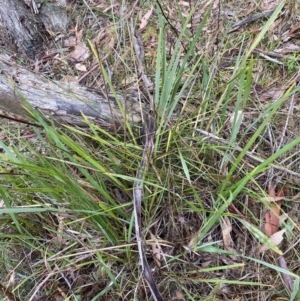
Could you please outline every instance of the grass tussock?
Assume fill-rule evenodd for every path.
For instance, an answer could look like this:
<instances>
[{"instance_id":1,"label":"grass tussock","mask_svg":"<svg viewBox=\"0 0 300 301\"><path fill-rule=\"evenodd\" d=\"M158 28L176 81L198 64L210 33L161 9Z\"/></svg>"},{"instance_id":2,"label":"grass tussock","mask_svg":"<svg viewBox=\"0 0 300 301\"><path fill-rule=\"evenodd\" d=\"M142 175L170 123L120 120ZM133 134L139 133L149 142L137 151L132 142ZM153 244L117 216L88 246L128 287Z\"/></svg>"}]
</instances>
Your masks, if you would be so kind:
<instances>
[{"instance_id":1,"label":"grass tussock","mask_svg":"<svg viewBox=\"0 0 300 301\"><path fill-rule=\"evenodd\" d=\"M300 174L298 156L300 139L298 122L299 112L298 58L296 52L271 58L269 53L287 46L285 31L291 27L299 12L290 1L281 2L270 16L232 30L237 18L242 19L264 10L263 3L226 2L200 1L174 3L166 0L155 6L141 37L145 53L145 72L154 84L153 94L157 127L153 157L144 180L143 212L143 234L146 239L146 255L161 294L167 300L299 300L299 292L299 178ZM28 107L41 128L8 122L2 126L0 146L0 198L0 274L1 284L21 300L151 300L151 294L141 275L138 252L135 238L132 191L142 152L141 136L128 122L124 133L109 133L86 120L86 129L46 123L38 113ZM128 14L132 16L137 27L153 3L146 2L137 7L121 2L114 6L101 0L96 4L87 0L90 9L76 1L68 13L78 15L77 31L82 30L82 40L93 54L84 63L89 66L99 66L83 78L79 71L63 64L51 65L60 79L70 76L82 78L81 84L111 92L121 91L125 94L139 89L136 59L130 35ZM271 206L267 196L271 182L285 191L280 213L279 229L285 229L284 238L279 246L264 234L265 213ZM287 264L285 269L277 264L278 253L283 254ZM291 276L293 283L292 290L286 286L283 274ZM99 35L93 29L101 24ZM267 246L268 250L260 252L261 245ZM4 291L2 298L9 297Z\"/></svg>"}]
</instances>

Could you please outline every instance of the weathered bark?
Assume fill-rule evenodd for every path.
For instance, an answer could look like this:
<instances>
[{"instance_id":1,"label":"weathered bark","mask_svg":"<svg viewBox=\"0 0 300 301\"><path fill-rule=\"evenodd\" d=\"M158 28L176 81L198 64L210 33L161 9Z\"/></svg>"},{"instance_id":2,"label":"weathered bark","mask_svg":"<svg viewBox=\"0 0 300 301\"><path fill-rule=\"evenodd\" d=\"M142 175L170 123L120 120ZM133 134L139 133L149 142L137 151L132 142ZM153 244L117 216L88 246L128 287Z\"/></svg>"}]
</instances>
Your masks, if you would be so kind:
<instances>
[{"instance_id":1,"label":"weathered bark","mask_svg":"<svg viewBox=\"0 0 300 301\"><path fill-rule=\"evenodd\" d=\"M89 118L92 122L106 128L113 129L119 129L123 128L126 122L140 126L142 120L142 116L148 109L146 104L141 104L137 96L131 95L123 95L118 92L118 100L112 95L105 95L100 91L91 89L74 84L69 84L51 81L40 75L21 67L4 56L0 54L0 109L23 116L28 114L24 107L24 99L35 109L41 112L46 118L50 118L59 123L66 123L74 125L84 125L82 114Z\"/></svg>"},{"instance_id":2,"label":"weathered bark","mask_svg":"<svg viewBox=\"0 0 300 301\"><path fill-rule=\"evenodd\" d=\"M42 40L37 28L37 24L38 24L36 16L26 7L24 3L18 0L1 0L0 11L2 30L1 37L7 46L9 40L16 46L19 53L26 54L29 58L34 59L37 53L39 53L40 49L42 45Z\"/></svg>"}]
</instances>

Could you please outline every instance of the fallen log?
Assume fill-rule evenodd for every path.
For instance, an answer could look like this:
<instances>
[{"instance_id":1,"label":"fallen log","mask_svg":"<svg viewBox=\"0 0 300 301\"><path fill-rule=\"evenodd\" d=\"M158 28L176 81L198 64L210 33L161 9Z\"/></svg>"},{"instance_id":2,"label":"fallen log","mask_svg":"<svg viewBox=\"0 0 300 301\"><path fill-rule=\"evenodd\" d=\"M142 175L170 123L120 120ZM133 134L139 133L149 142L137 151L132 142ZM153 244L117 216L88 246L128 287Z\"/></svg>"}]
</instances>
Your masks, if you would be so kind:
<instances>
[{"instance_id":1,"label":"fallen log","mask_svg":"<svg viewBox=\"0 0 300 301\"><path fill-rule=\"evenodd\" d=\"M126 122L139 127L142 122L142 115L148 111L148 105L141 102L137 94L125 95L121 93L106 95L100 91L79 85L75 83L70 83L57 82L50 80L39 74L20 66L11 60L6 56L0 54L0 108L5 111L23 116L28 116L28 112L24 108L24 99L36 110L40 112L47 118L51 119L60 124L64 123L81 126L86 125L84 121L83 115L92 122L110 130L114 129L120 130L124 127Z\"/></svg>"},{"instance_id":2,"label":"fallen log","mask_svg":"<svg viewBox=\"0 0 300 301\"><path fill-rule=\"evenodd\" d=\"M28 117L28 113L24 108L24 99L35 109L39 111L47 118L61 124L65 123L75 125L84 126L83 115L92 122L110 130L119 130L125 127L127 123L140 127L142 123L142 119L147 116L149 109L146 103L142 103L138 94L133 92L129 94L122 93L106 94L101 91L82 86L76 83L55 82L37 73L31 71L17 64L7 55L0 53L0 109L8 113L12 113ZM43 26L51 31L66 31L68 19L64 9L54 5L43 5L35 13L24 4L31 6L32 1L4 0L0 10L0 23L2 27L7 29L1 32L0 41L12 41L18 53L26 57L36 60L42 49L42 40L39 32Z\"/></svg>"}]
</instances>

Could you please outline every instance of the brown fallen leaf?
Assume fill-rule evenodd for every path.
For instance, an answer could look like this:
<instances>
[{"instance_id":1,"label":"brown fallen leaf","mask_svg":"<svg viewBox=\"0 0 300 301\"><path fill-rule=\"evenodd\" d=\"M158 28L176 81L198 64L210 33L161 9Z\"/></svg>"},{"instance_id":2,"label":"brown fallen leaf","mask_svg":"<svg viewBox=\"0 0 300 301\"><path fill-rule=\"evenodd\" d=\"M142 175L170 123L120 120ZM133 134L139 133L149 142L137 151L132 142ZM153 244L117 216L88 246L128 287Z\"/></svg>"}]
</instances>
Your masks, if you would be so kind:
<instances>
[{"instance_id":1,"label":"brown fallen leaf","mask_svg":"<svg viewBox=\"0 0 300 301\"><path fill-rule=\"evenodd\" d=\"M277 101L285 92L285 88L275 87L273 87L269 89L261 92L260 94L259 92L259 97L261 101Z\"/></svg>"},{"instance_id":2,"label":"brown fallen leaf","mask_svg":"<svg viewBox=\"0 0 300 301\"><path fill-rule=\"evenodd\" d=\"M267 211L266 209L265 218L265 224L264 231L266 235L270 237L271 236L278 231L279 223L279 219L280 209L282 202L281 200L279 201L275 201L271 203L270 202L270 207ZM274 185L271 183L269 190L269 196L276 199L276 195ZM277 197L281 198L282 197L284 196L283 189L281 189L278 193Z\"/></svg>"},{"instance_id":3,"label":"brown fallen leaf","mask_svg":"<svg viewBox=\"0 0 300 301\"><path fill-rule=\"evenodd\" d=\"M150 10L142 17L141 22L139 28L140 32L142 30L146 27L151 16L154 8L154 6L152 6Z\"/></svg>"},{"instance_id":4,"label":"brown fallen leaf","mask_svg":"<svg viewBox=\"0 0 300 301\"><path fill-rule=\"evenodd\" d=\"M85 61L89 56L90 55L89 50L85 43L81 42L80 42L75 46L73 51L69 53L68 58L72 59L76 61L81 62Z\"/></svg>"},{"instance_id":5,"label":"brown fallen leaf","mask_svg":"<svg viewBox=\"0 0 300 301\"><path fill-rule=\"evenodd\" d=\"M221 226L222 230L222 234L223 238L224 249L228 250L228 251L236 253L236 251L234 248L234 243L231 237L232 226L231 225L230 219L227 217L223 217L223 221Z\"/></svg>"},{"instance_id":6,"label":"brown fallen leaf","mask_svg":"<svg viewBox=\"0 0 300 301\"><path fill-rule=\"evenodd\" d=\"M153 240L154 241L150 244L152 245L153 258L157 267L160 268L161 266L161 255L162 251L160 245L157 241L156 237L150 232L151 240Z\"/></svg>"},{"instance_id":7,"label":"brown fallen leaf","mask_svg":"<svg viewBox=\"0 0 300 301\"><path fill-rule=\"evenodd\" d=\"M270 202L270 209L267 210L265 216L265 234L271 238L269 239L274 239L273 243L279 242L278 245L282 240L283 236L282 236L286 229L278 231L279 223L279 217L282 200L278 201ZM291 276L283 272L280 272L283 280L287 288L291 292L293 289L293 280ZM269 196L275 199L276 197L280 199L284 197L284 188L280 189L276 196L275 189L272 182L269 189ZM278 266L285 270L289 271L288 270L287 264L283 256L279 256L276 261Z\"/></svg>"},{"instance_id":8,"label":"brown fallen leaf","mask_svg":"<svg viewBox=\"0 0 300 301\"><path fill-rule=\"evenodd\" d=\"M290 53L299 52L300 48L300 46L297 45L293 43L286 43L283 48L279 48L274 50L274 52L279 53L284 55Z\"/></svg>"},{"instance_id":9,"label":"brown fallen leaf","mask_svg":"<svg viewBox=\"0 0 300 301\"><path fill-rule=\"evenodd\" d=\"M283 238L283 234L285 233L286 229L281 229L283 230L278 231L271 236L269 237L271 238L269 238L272 243L273 244L277 246L282 242ZM261 253L266 251L270 248L268 246L264 245L262 246L261 247L259 251Z\"/></svg>"},{"instance_id":10,"label":"brown fallen leaf","mask_svg":"<svg viewBox=\"0 0 300 301\"><path fill-rule=\"evenodd\" d=\"M83 64L79 63L78 62L75 66L76 69L80 71L86 72L87 70L86 66Z\"/></svg>"},{"instance_id":11,"label":"brown fallen leaf","mask_svg":"<svg viewBox=\"0 0 300 301\"><path fill-rule=\"evenodd\" d=\"M189 251L193 251L192 250L196 243L198 239L198 233L197 233L193 235L190 240L187 246L185 246L185 249Z\"/></svg>"},{"instance_id":12,"label":"brown fallen leaf","mask_svg":"<svg viewBox=\"0 0 300 301\"><path fill-rule=\"evenodd\" d=\"M283 42L285 42L292 38L297 32L300 28L300 25L295 25L297 26L293 27L288 31L283 34L282 38Z\"/></svg>"},{"instance_id":13,"label":"brown fallen leaf","mask_svg":"<svg viewBox=\"0 0 300 301\"><path fill-rule=\"evenodd\" d=\"M83 30L78 31L78 26L76 25L74 30L76 38L76 43L74 47L73 51L70 52L67 57L76 61L77 62L84 62L90 55L89 49L83 41L82 43L83 31Z\"/></svg>"}]
</instances>

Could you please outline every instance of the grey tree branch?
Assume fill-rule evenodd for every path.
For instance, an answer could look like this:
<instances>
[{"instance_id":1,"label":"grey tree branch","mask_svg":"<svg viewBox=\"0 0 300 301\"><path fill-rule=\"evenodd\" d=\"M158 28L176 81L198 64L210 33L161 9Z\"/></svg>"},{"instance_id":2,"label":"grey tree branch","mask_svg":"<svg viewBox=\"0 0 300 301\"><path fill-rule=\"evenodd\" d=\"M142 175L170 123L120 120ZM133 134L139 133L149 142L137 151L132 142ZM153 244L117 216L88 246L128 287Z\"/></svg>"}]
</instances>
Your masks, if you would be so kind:
<instances>
[{"instance_id":1,"label":"grey tree branch","mask_svg":"<svg viewBox=\"0 0 300 301\"><path fill-rule=\"evenodd\" d=\"M75 83L69 84L51 81L40 75L21 67L5 56L0 54L0 109L5 111L23 116L29 116L24 107L24 99L35 109L41 112L47 118L52 119L59 123L67 123L73 125L84 126L83 115L85 115L90 121L103 127L109 130L116 128L121 131L124 126L125 122L124 118L135 127L140 127L142 123L142 114L147 114L149 109L147 104L141 104L138 95L132 94L124 96L121 92L117 94L118 99L126 116L121 111L114 95L105 95L100 91L81 86Z\"/></svg>"},{"instance_id":2,"label":"grey tree branch","mask_svg":"<svg viewBox=\"0 0 300 301\"><path fill-rule=\"evenodd\" d=\"M133 20L131 18L130 26L131 30L130 31L132 42L133 42L137 60L139 74L148 93L150 100L150 106L151 110L143 116L143 143L144 145L141 162L136 174L136 179L133 186L133 200L135 220L135 230L137 241L138 249L142 267L143 275L151 291L153 298L157 301L164 301L155 282L145 254L142 232L142 220L141 209L143 197L143 183L147 170L148 164L152 162L152 156L154 148L154 141L156 132L154 104L151 96L149 90L153 85L144 72L143 64L144 56L144 50L140 36L135 31L133 24Z\"/></svg>"},{"instance_id":3,"label":"grey tree branch","mask_svg":"<svg viewBox=\"0 0 300 301\"><path fill-rule=\"evenodd\" d=\"M155 121L153 115L149 114L149 115L144 125L144 145L141 162L136 174L136 179L133 186L133 198L135 221L135 230L138 248L144 278L146 281L151 291L153 298L157 301L163 301L163 299L154 280L145 254L144 247L144 242L142 234L142 214L141 216L142 209L141 209L143 197L143 184L145 176L147 171L148 165L151 160L154 147L155 127Z\"/></svg>"}]
</instances>

